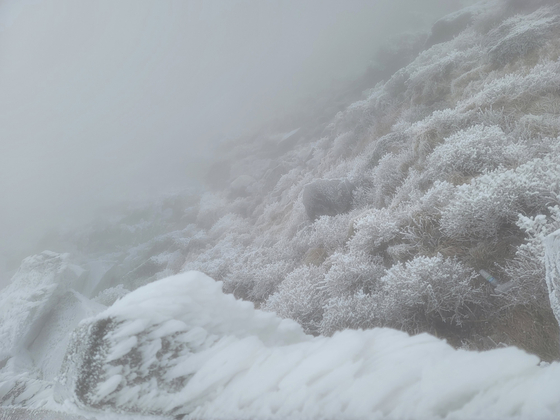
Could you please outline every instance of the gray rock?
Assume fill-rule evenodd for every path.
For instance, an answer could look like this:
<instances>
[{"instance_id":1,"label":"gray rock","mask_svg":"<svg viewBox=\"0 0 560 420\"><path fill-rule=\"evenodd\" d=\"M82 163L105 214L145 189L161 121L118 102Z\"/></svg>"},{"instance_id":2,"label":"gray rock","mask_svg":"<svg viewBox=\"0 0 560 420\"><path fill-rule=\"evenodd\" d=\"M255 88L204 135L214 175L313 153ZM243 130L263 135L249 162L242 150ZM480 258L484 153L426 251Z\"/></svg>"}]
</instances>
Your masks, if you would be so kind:
<instances>
[{"instance_id":1,"label":"gray rock","mask_svg":"<svg viewBox=\"0 0 560 420\"><path fill-rule=\"evenodd\" d=\"M5 408L0 408L0 420L88 420L87 418L80 415L71 414L39 409L30 409L20 408L9 407Z\"/></svg>"},{"instance_id":2,"label":"gray rock","mask_svg":"<svg viewBox=\"0 0 560 420\"><path fill-rule=\"evenodd\" d=\"M235 197L239 197L248 196L250 188L256 181L252 176L248 175L241 175L234 180L230 185L231 191L231 195Z\"/></svg>"},{"instance_id":3,"label":"gray rock","mask_svg":"<svg viewBox=\"0 0 560 420\"><path fill-rule=\"evenodd\" d=\"M352 207L354 185L349 181L345 179L336 179L330 180L318 179L308 184L304 187L302 200L308 216L312 221L323 215L333 216L348 212Z\"/></svg>"},{"instance_id":4,"label":"gray rock","mask_svg":"<svg viewBox=\"0 0 560 420\"><path fill-rule=\"evenodd\" d=\"M473 15L468 10L464 9L446 16L436 22L432 27L431 34L426 42L425 48L429 48L433 45L449 41L452 39L464 30L472 23Z\"/></svg>"}]
</instances>

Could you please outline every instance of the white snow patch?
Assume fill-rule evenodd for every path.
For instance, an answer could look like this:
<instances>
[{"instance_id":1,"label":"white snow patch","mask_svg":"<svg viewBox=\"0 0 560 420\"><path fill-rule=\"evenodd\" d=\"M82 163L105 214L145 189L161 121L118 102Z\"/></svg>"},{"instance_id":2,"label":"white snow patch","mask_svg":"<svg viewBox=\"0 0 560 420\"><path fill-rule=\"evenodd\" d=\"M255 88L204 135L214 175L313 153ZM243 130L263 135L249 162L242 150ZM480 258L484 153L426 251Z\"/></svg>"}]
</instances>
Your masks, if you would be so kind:
<instances>
[{"instance_id":1,"label":"white snow patch","mask_svg":"<svg viewBox=\"0 0 560 420\"><path fill-rule=\"evenodd\" d=\"M120 384L123 378L122 375L114 375L104 382L98 385L97 390L97 396L99 400L101 400L116 390Z\"/></svg>"}]
</instances>

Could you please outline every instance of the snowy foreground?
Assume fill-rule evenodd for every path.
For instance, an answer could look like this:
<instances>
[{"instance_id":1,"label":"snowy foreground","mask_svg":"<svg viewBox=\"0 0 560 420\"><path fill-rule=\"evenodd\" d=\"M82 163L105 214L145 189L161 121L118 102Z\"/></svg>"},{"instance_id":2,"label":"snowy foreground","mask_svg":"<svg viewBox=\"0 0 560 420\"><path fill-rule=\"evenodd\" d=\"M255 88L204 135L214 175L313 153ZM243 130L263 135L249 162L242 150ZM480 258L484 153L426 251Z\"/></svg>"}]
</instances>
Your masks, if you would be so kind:
<instances>
[{"instance_id":1,"label":"snowy foreground","mask_svg":"<svg viewBox=\"0 0 560 420\"><path fill-rule=\"evenodd\" d=\"M199 272L187 272L152 283L131 292L97 315L81 322L71 338L61 371L54 384L37 393L35 404L49 410L64 411L85 417L110 418L110 413L135 413L169 415L186 415L196 419L237 418L396 419L438 418L457 419L521 418L526 419L554 419L560 412L560 364L539 366L539 359L515 348L503 348L482 353L456 350L437 338L424 334L412 337L392 329L347 330L330 337L305 335L297 323L254 309L253 304L239 300L222 292L222 284Z\"/></svg>"}]
</instances>

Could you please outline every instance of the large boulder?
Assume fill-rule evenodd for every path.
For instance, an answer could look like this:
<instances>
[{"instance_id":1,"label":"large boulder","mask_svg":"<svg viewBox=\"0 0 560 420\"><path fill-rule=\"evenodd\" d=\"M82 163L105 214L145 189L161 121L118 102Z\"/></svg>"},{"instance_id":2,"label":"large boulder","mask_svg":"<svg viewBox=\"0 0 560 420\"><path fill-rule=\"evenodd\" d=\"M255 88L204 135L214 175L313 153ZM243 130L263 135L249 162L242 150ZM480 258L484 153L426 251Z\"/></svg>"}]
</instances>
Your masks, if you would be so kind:
<instances>
[{"instance_id":1,"label":"large boulder","mask_svg":"<svg viewBox=\"0 0 560 420\"><path fill-rule=\"evenodd\" d=\"M88 318L103 310L105 306L91 301L75 290L83 286L83 270L70 262L68 254L58 254L47 250L39 254L26 258L12 279L11 284L0 292L0 406L37 407L43 406L52 394L52 382L60 370L69 340L70 333L83 318Z\"/></svg>"},{"instance_id":2,"label":"large boulder","mask_svg":"<svg viewBox=\"0 0 560 420\"><path fill-rule=\"evenodd\" d=\"M60 403L69 401L84 409L101 411L174 415L187 414L214 397L237 370L248 369L252 360L245 360L244 348L250 349L253 345L274 347L310 340L295 322L277 318L274 314L255 310L252 303L239 301L232 296L223 294L221 284L198 272L187 272L146 285L128 294L98 315L82 322L73 333L54 392L54 399ZM222 359L228 353L232 360ZM222 362L227 364L215 370Z\"/></svg>"},{"instance_id":3,"label":"large boulder","mask_svg":"<svg viewBox=\"0 0 560 420\"><path fill-rule=\"evenodd\" d=\"M426 42L425 48L429 48L433 45L449 41L466 29L473 21L473 13L467 8L448 15L435 22L431 30L431 33Z\"/></svg>"},{"instance_id":4,"label":"large boulder","mask_svg":"<svg viewBox=\"0 0 560 420\"><path fill-rule=\"evenodd\" d=\"M230 185L230 193L229 195L231 198L244 197L250 194L251 185L252 187L256 181L252 176L244 174L237 177Z\"/></svg>"},{"instance_id":5,"label":"large boulder","mask_svg":"<svg viewBox=\"0 0 560 420\"><path fill-rule=\"evenodd\" d=\"M303 191L303 203L307 214L310 219L314 220L323 215L333 216L348 212L352 207L354 185L346 179L334 179L330 180L318 179L306 185Z\"/></svg>"},{"instance_id":6,"label":"large boulder","mask_svg":"<svg viewBox=\"0 0 560 420\"><path fill-rule=\"evenodd\" d=\"M67 254L58 254L47 250L40 254L26 258L12 279L11 284L0 292L0 363L14 357L23 358L22 352L27 352L39 335L59 303L62 296L72 288L76 287L79 277L84 271L76 266L69 263L69 258Z\"/></svg>"}]
</instances>

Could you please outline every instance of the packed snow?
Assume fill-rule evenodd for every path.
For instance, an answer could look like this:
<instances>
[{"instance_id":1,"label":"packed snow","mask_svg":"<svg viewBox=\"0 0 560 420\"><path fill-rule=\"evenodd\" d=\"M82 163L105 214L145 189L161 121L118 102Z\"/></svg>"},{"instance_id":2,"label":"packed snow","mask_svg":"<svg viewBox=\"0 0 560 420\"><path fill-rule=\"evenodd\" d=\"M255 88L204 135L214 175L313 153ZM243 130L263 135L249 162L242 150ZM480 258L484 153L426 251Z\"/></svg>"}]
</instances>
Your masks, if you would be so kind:
<instances>
[{"instance_id":1,"label":"packed snow","mask_svg":"<svg viewBox=\"0 0 560 420\"><path fill-rule=\"evenodd\" d=\"M560 229L548 235L544 240L546 265L546 281L549 293L549 298L552 309L556 318L560 325Z\"/></svg>"},{"instance_id":2,"label":"packed snow","mask_svg":"<svg viewBox=\"0 0 560 420\"><path fill-rule=\"evenodd\" d=\"M190 271L152 283L132 292L95 317L85 320L73 338L66 364L55 391L55 399L62 403L71 401L81 407L105 411L184 415L194 418L303 418L307 419L410 418L485 419L498 418L554 419L560 411L560 364L554 363L545 367L539 365L539 358L512 347L479 353L454 349L445 342L427 334L412 336L392 329L348 330L336 333L331 337L305 335L298 324L255 309L251 303L239 300L222 292L222 284L199 272ZM105 329L99 334L98 323L104 323ZM97 367L91 368L91 360L96 360Z\"/></svg>"}]
</instances>

